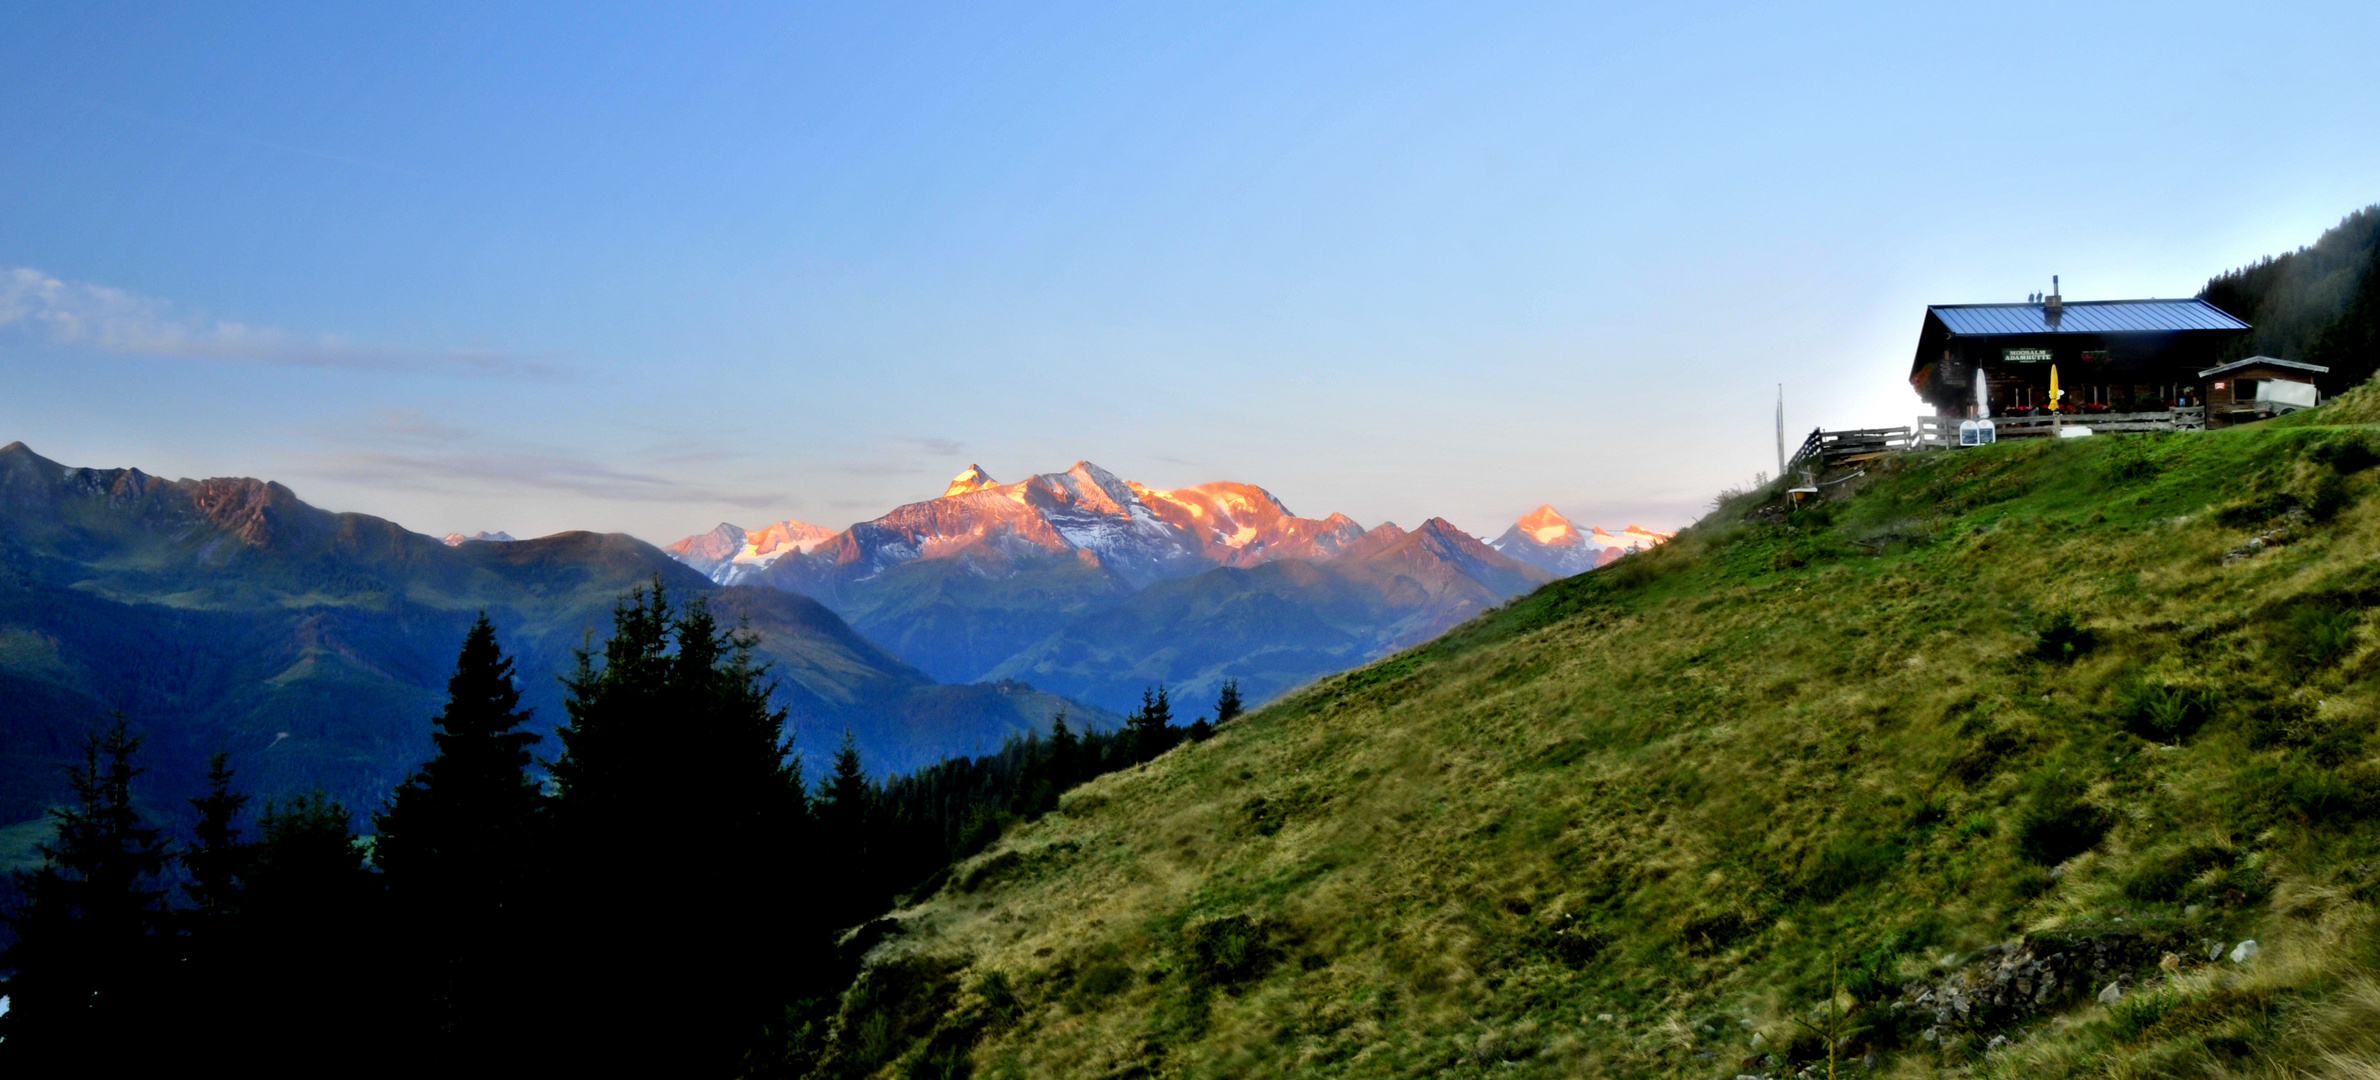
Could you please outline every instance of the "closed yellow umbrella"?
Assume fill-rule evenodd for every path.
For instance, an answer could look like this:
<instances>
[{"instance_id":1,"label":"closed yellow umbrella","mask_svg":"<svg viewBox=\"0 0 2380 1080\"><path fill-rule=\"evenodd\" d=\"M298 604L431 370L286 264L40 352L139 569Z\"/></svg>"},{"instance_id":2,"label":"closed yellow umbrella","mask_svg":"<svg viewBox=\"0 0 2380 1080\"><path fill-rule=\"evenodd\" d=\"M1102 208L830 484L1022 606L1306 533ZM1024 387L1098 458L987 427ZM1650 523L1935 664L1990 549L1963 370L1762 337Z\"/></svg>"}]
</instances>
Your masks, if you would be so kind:
<instances>
[{"instance_id":1,"label":"closed yellow umbrella","mask_svg":"<svg viewBox=\"0 0 2380 1080\"><path fill-rule=\"evenodd\" d=\"M2052 412L2059 410L2059 380L2057 370L2053 363L2050 369L2049 386L2048 396L2049 400L2048 407Z\"/></svg>"}]
</instances>

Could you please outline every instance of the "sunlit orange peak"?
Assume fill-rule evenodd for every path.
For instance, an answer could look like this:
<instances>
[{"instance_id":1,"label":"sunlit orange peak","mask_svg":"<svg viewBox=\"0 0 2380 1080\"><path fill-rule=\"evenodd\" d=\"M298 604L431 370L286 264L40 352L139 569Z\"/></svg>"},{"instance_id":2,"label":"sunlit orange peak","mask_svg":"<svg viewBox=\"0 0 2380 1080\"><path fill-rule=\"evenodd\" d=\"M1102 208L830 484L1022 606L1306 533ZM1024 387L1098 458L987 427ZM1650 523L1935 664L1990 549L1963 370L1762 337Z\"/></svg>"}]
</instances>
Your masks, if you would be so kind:
<instances>
[{"instance_id":1,"label":"sunlit orange peak","mask_svg":"<svg viewBox=\"0 0 2380 1080\"><path fill-rule=\"evenodd\" d=\"M972 463L952 480L944 493L946 497L999 486L979 465Z\"/></svg>"},{"instance_id":2,"label":"sunlit orange peak","mask_svg":"<svg viewBox=\"0 0 2380 1080\"><path fill-rule=\"evenodd\" d=\"M1539 507L1517 521L1518 528L1529 535L1539 544L1563 544L1575 542L1577 534L1570 521L1547 504Z\"/></svg>"}]
</instances>

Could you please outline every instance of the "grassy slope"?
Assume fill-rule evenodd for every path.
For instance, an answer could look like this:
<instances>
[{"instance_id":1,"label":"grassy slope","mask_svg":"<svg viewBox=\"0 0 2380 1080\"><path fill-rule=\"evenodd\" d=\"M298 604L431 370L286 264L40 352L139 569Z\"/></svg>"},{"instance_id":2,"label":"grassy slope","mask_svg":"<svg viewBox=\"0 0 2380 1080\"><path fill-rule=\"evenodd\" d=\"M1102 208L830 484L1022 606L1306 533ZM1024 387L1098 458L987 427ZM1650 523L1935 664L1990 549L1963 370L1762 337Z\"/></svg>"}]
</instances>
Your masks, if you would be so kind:
<instances>
[{"instance_id":1,"label":"grassy slope","mask_svg":"<svg viewBox=\"0 0 2380 1080\"><path fill-rule=\"evenodd\" d=\"M2371 981L2380 788L2368 763L2379 658L2363 610L2380 596L2380 509L2370 455L2337 450L2380 434L2323 425L2320 416L2211 434L2019 443L1887 461L1846 500L1772 524L1743 497L1661 550L1540 590L1414 651L1319 683L1155 763L1078 788L1057 814L1014 832L912 910L826 1034L821 1075L901 1074L965 1056L980 1075L1730 1075L1789 1071L1815 1049L1787 1020L1823 1001L1835 966L1887 1074L2279 1073L2296 1067L2372 1076L2380 995ZM1961 976L1980 947L2029 935L2042 942L2145 933L2148 951L2127 1004L2110 1011L2082 995L2013 1022L1939 1028L1889 1007L1906 983ZM2070 664L2037 658L2037 643L2061 612L2075 615L2097 642ZM2227 563L2224 554L2290 520L2297 504L2316 513L2255 556ZM2203 963L2208 939L2263 941L2250 964ZM2174 746L2126 732L2195 719L2212 716ZM2161 981L2154 960L2167 946L2194 957ZM2105 838L2052 874L2048 865L2099 828ZM1793 1062L1748 1062L1785 1044Z\"/></svg>"}]
</instances>

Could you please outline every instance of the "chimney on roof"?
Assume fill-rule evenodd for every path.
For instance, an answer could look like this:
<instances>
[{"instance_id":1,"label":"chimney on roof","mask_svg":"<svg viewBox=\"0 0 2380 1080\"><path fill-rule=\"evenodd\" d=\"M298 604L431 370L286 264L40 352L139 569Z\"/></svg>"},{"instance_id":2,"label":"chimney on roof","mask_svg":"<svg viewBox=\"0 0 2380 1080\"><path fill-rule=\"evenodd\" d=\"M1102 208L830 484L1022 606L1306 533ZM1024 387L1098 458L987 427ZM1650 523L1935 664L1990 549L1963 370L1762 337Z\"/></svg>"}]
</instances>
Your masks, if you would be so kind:
<instances>
[{"instance_id":1,"label":"chimney on roof","mask_svg":"<svg viewBox=\"0 0 2380 1080\"><path fill-rule=\"evenodd\" d=\"M2059 280L2057 275L2053 275L2053 288L2045 302L2045 315L2053 325L2062 317L2062 297L2059 291Z\"/></svg>"}]
</instances>

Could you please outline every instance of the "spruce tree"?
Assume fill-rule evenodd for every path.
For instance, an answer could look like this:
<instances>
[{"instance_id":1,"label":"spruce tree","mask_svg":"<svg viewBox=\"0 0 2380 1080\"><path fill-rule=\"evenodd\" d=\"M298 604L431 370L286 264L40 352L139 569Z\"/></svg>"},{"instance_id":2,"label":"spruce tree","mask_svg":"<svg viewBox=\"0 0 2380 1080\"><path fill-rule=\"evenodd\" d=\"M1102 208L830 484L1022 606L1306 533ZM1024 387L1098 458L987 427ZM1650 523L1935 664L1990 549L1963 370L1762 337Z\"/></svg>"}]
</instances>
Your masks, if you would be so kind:
<instances>
[{"instance_id":1,"label":"spruce tree","mask_svg":"<svg viewBox=\"0 0 2380 1080\"><path fill-rule=\"evenodd\" d=\"M518 729L530 718L513 679L513 663L502 652L484 611L467 631L448 685L449 701L434 721L435 755L395 791L384 810L377 815L373 860L384 873L407 945L402 955L407 997L423 1010L416 1020L445 1035L445 1053L497 1051L489 1041L507 1027L510 1000L527 991L521 945L524 876L538 853L534 835L541 798L528 747L540 737Z\"/></svg>"},{"instance_id":2,"label":"spruce tree","mask_svg":"<svg viewBox=\"0 0 2380 1080\"><path fill-rule=\"evenodd\" d=\"M250 934L254 924L245 916L247 893L257 845L243 841L239 818L251 797L232 788L233 775L226 752L210 756L207 794L187 800L199 816L193 830L195 841L179 853L185 879L181 889L190 906L175 913L181 932L177 962L167 990L174 1004L164 1019L170 1033L159 1041L188 1053L199 1047L219 1047L253 1010L256 988L270 984L270 973L262 971Z\"/></svg>"},{"instance_id":3,"label":"spruce tree","mask_svg":"<svg viewBox=\"0 0 2380 1080\"><path fill-rule=\"evenodd\" d=\"M407 942L387 933L391 921L380 877L367 866L368 842L355 831L353 814L320 790L292 798L265 799L237 914L240 961L223 991L237 994L238 1016L271 1018L272 1038L243 1040L238 1047L255 1071L268 1075L309 1075L328 1061L343 1061L354 1072L398 1072L419 1049L414 1032L357 1050L360 1017L405 1031L415 1019L398 1004L405 989L388 978Z\"/></svg>"},{"instance_id":4,"label":"spruce tree","mask_svg":"<svg viewBox=\"0 0 2380 1080\"><path fill-rule=\"evenodd\" d=\"M830 774L822 780L816 803L818 846L828 868L843 884L821 912L830 926L840 929L866 917L881 876L871 859L876 822L874 792L868 781L853 734L847 730L831 761Z\"/></svg>"},{"instance_id":5,"label":"spruce tree","mask_svg":"<svg viewBox=\"0 0 2380 1080\"><path fill-rule=\"evenodd\" d=\"M1215 725L1219 727L1230 722L1243 713L1243 706L1237 678L1226 678L1222 684L1215 707Z\"/></svg>"},{"instance_id":6,"label":"spruce tree","mask_svg":"<svg viewBox=\"0 0 2380 1080\"><path fill-rule=\"evenodd\" d=\"M110 1044L119 1050L145 1026L170 955L160 876L172 856L158 829L144 822L134 805L132 782L143 770L130 764L141 742L121 716L103 733L85 737L83 766L67 770L74 804L50 811L57 827L54 841L37 846L45 861L37 870L12 872L25 900L9 918L18 939L0 956L0 966L15 972L0 989L10 1000L10 1010L0 1017L0 1061L27 1075L40 1075L71 1060L90 1068L92 1050Z\"/></svg>"},{"instance_id":7,"label":"spruce tree","mask_svg":"<svg viewBox=\"0 0 2380 1080\"><path fill-rule=\"evenodd\" d=\"M529 747L541 737L519 729L532 713L519 707L520 693L513 681L513 662L502 654L492 625L483 612L468 630L448 684L449 702L433 722L435 755L396 789L386 808L375 816L373 859L396 889L417 891L449 903L465 893L487 898L485 904L500 904L505 898L499 888L524 859L540 798Z\"/></svg>"},{"instance_id":8,"label":"spruce tree","mask_svg":"<svg viewBox=\"0 0 2380 1080\"><path fill-rule=\"evenodd\" d=\"M194 828L195 844L183 850L180 858L188 878L183 887L198 920L228 916L237 909L251 851L250 846L242 843L238 818L251 796L231 790L232 773L226 752L217 752L209 757L208 792L204 796L188 800L200 816Z\"/></svg>"},{"instance_id":9,"label":"spruce tree","mask_svg":"<svg viewBox=\"0 0 2380 1080\"><path fill-rule=\"evenodd\" d=\"M1075 784L1083 773L1081 744L1066 722L1065 712L1061 708L1053 719L1051 736L1048 742L1049 775L1054 786L1061 792Z\"/></svg>"},{"instance_id":10,"label":"spruce tree","mask_svg":"<svg viewBox=\"0 0 2380 1080\"><path fill-rule=\"evenodd\" d=\"M1144 690L1142 707L1127 718L1127 727L1131 734L1135 757L1139 760L1150 760L1172 747L1179 734L1171 725L1172 716L1166 688L1161 684L1151 690Z\"/></svg>"},{"instance_id":11,"label":"spruce tree","mask_svg":"<svg viewBox=\"0 0 2380 1080\"><path fill-rule=\"evenodd\" d=\"M554 913L544 951L560 991L550 997L548 1054L560 1067L697 1074L724 1071L792 995L811 992L825 930L813 907L821 890L797 887L795 876L811 859L799 772L752 635L722 630L701 597L673 612L659 578L615 605L612 636L600 650L580 649L576 670L565 680L568 723L557 731L563 754L548 765L556 786L552 809L558 858L543 906Z\"/></svg>"}]
</instances>

